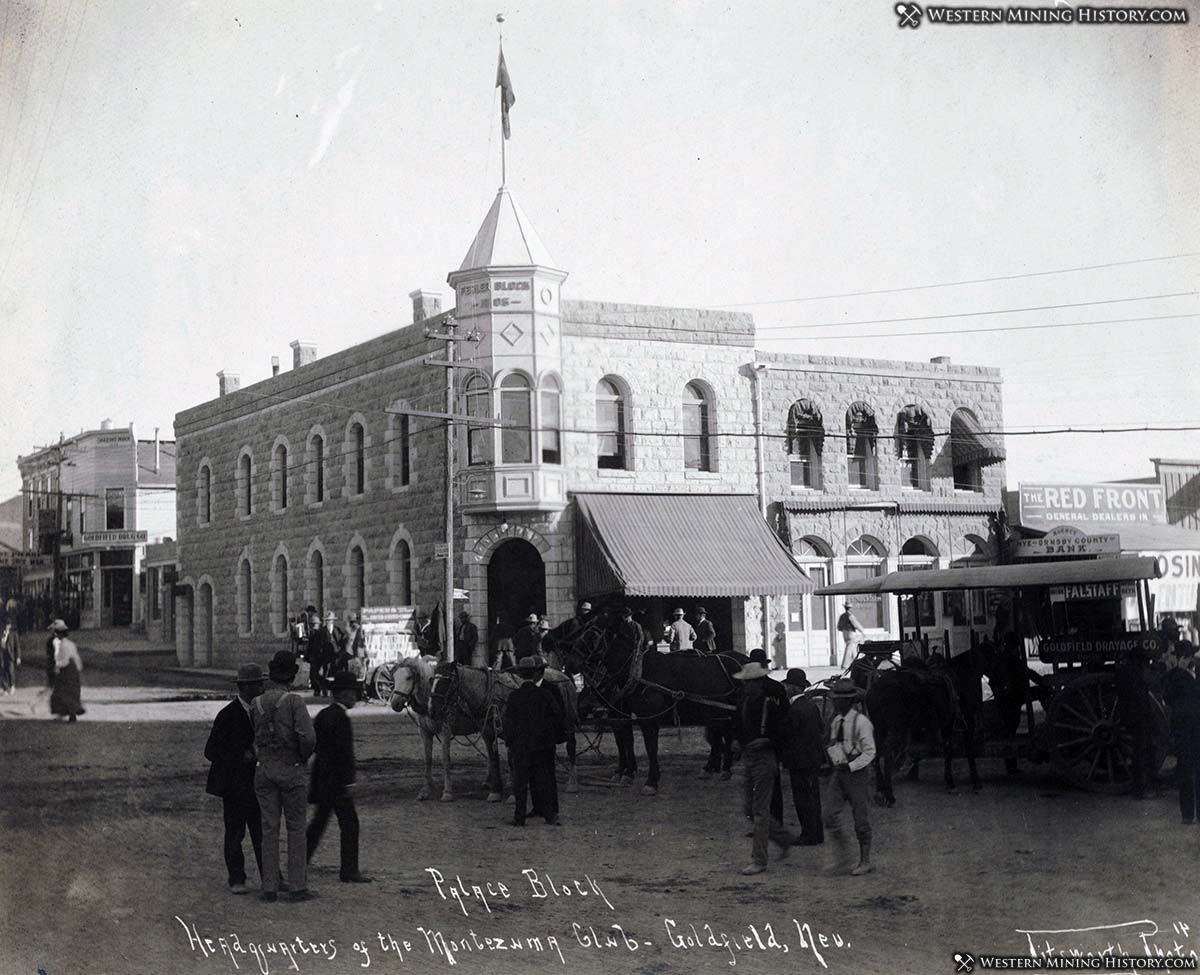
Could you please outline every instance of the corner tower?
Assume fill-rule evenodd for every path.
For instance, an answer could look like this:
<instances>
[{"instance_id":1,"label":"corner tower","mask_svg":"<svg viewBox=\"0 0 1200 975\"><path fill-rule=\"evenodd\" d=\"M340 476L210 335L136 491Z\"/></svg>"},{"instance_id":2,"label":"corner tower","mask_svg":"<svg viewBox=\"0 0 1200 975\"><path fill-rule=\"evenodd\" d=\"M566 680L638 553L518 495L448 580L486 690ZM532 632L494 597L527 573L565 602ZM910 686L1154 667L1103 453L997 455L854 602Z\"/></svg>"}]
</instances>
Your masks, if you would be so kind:
<instances>
[{"instance_id":1,"label":"corner tower","mask_svg":"<svg viewBox=\"0 0 1200 975\"><path fill-rule=\"evenodd\" d=\"M463 412L484 419L499 419L500 427L470 427L463 438L459 462L465 473L463 509L472 512L562 509L566 504L561 427L562 393L560 295L567 272L560 270L507 187L501 187L459 269L446 278L456 295L455 317L464 330L477 329L482 337L477 347L464 346L459 394Z\"/></svg>"}]
</instances>

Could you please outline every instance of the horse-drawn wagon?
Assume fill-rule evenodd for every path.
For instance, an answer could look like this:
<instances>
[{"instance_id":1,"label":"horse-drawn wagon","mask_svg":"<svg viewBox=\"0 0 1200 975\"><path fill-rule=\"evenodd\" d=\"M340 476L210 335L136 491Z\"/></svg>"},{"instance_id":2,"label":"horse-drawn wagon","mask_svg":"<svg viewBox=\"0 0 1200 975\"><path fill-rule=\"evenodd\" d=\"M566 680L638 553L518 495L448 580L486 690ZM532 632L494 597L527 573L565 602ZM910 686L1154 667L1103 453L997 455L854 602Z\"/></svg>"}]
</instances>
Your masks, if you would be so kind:
<instances>
[{"instance_id":1,"label":"horse-drawn wagon","mask_svg":"<svg viewBox=\"0 0 1200 975\"><path fill-rule=\"evenodd\" d=\"M818 588L817 595L890 594L900 600L938 591L986 590L994 594L998 609L997 641L979 642L973 632L968 646L952 647L949 633L944 634L949 666L971 675L977 692L980 676L988 676L994 691L1003 688L1010 716L1005 733L989 736L983 753L1013 762L1018 758L1050 761L1070 780L1084 789L1115 794L1133 787L1136 760L1155 773L1165 761L1168 739L1166 714L1160 698L1141 682L1139 660L1158 656L1161 643L1149 625L1153 610L1147 581L1160 575L1155 558L1119 558L902 572ZM910 636L927 649L917 613L917 624ZM1138 759L1134 752L1143 747L1149 755Z\"/></svg>"},{"instance_id":2,"label":"horse-drawn wagon","mask_svg":"<svg viewBox=\"0 0 1200 975\"><path fill-rule=\"evenodd\" d=\"M418 654L418 649L415 634L413 607L379 607L362 609L360 618L365 648L365 665L362 676L363 694L364 699L377 704L387 705L393 692L395 670L400 660Z\"/></svg>"}]
</instances>

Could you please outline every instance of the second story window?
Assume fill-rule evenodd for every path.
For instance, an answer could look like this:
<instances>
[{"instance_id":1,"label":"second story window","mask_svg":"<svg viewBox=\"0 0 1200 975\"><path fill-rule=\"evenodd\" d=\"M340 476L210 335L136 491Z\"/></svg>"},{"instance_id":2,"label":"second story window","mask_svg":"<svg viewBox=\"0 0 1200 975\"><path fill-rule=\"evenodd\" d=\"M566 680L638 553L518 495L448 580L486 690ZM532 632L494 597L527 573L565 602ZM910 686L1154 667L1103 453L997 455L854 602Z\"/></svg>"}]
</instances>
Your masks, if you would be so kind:
<instances>
[{"instance_id":1,"label":"second story window","mask_svg":"<svg viewBox=\"0 0 1200 975\"><path fill-rule=\"evenodd\" d=\"M206 464L201 467L198 480L197 499L197 510L200 524L209 524L211 520L211 468Z\"/></svg>"},{"instance_id":2,"label":"second story window","mask_svg":"<svg viewBox=\"0 0 1200 975\"><path fill-rule=\"evenodd\" d=\"M549 376L544 379L539 394L539 435L541 447L541 462L545 464L562 464L561 443L561 398L559 384L555 377Z\"/></svg>"},{"instance_id":3,"label":"second story window","mask_svg":"<svg viewBox=\"0 0 1200 975\"><path fill-rule=\"evenodd\" d=\"M848 462L848 486L853 489L878 490L878 474L876 450L878 430L874 412L868 404L860 401L851 405L846 415L846 431Z\"/></svg>"},{"instance_id":4,"label":"second story window","mask_svg":"<svg viewBox=\"0 0 1200 975\"><path fill-rule=\"evenodd\" d=\"M901 484L904 489L927 491L931 490L929 470L934 441L933 431L927 414L919 407L909 404L898 414L896 427L897 449L901 465Z\"/></svg>"},{"instance_id":5,"label":"second story window","mask_svg":"<svg viewBox=\"0 0 1200 975\"><path fill-rule=\"evenodd\" d=\"M240 516L249 517L252 512L252 470L253 466L251 457L249 453L244 453L239 457L238 470L238 511Z\"/></svg>"},{"instance_id":6,"label":"second story window","mask_svg":"<svg viewBox=\"0 0 1200 975\"><path fill-rule=\"evenodd\" d=\"M361 495L365 490L365 429L361 423L353 423L350 433L350 442L352 454L352 494Z\"/></svg>"},{"instance_id":7,"label":"second story window","mask_svg":"<svg viewBox=\"0 0 1200 975\"><path fill-rule=\"evenodd\" d=\"M809 399L800 399L793 404L789 411L787 429L787 446L789 458L791 486L819 490L823 487L822 456L825 436L821 411Z\"/></svg>"},{"instance_id":8,"label":"second story window","mask_svg":"<svg viewBox=\"0 0 1200 975\"><path fill-rule=\"evenodd\" d=\"M278 444L273 451L272 466L272 492L274 496L275 510L280 511L286 510L288 503L288 450L286 445Z\"/></svg>"},{"instance_id":9,"label":"second story window","mask_svg":"<svg viewBox=\"0 0 1200 975\"><path fill-rule=\"evenodd\" d=\"M411 478L411 452L410 429L410 417L407 413L398 417L398 450L399 468L397 473L399 486L409 486Z\"/></svg>"},{"instance_id":10,"label":"second story window","mask_svg":"<svg viewBox=\"0 0 1200 975\"><path fill-rule=\"evenodd\" d=\"M530 463L532 459L531 391L529 382L522 375L513 373L506 377L501 383L500 398L501 440L501 463Z\"/></svg>"},{"instance_id":11,"label":"second story window","mask_svg":"<svg viewBox=\"0 0 1200 975\"><path fill-rule=\"evenodd\" d=\"M106 530L124 530L126 526L125 521L125 492L123 488L107 488L105 492L106 516Z\"/></svg>"},{"instance_id":12,"label":"second story window","mask_svg":"<svg viewBox=\"0 0 1200 975\"><path fill-rule=\"evenodd\" d=\"M698 384L693 382L685 387L683 401L684 465L686 469L698 471L711 471L710 405L704 391Z\"/></svg>"},{"instance_id":13,"label":"second story window","mask_svg":"<svg viewBox=\"0 0 1200 975\"><path fill-rule=\"evenodd\" d=\"M950 443L955 490L980 492L984 490L983 467L1003 463L1005 459L1005 449L990 433L985 431L974 413L964 408L959 408L952 413Z\"/></svg>"},{"instance_id":14,"label":"second story window","mask_svg":"<svg viewBox=\"0 0 1200 975\"><path fill-rule=\"evenodd\" d=\"M626 400L616 383L609 379L602 379L596 387L596 427L598 431L597 444L597 468L602 469L623 470L627 468L626 436Z\"/></svg>"},{"instance_id":15,"label":"second story window","mask_svg":"<svg viewBox=\"0 0 1200 975\"><path fill-rule=\"evenodd\" d=\"M491 392L487 379L479 374L470 378L466 385L464 393L466 415L483 420L491 418ZM466 433L468 466L486 465L492 463L493 437L493 427L469 424Z\"/></svg>"},{"instance_id":16,"label":"second story window","mask_svg":"<svg viewBox=\"0 0 1200 975\"><path fill-rule=\"evenodd\" d=\"M324 501L325 487L324 481L325 471L325 444L324 437L319 434L314 434L310 441L310 463L312 467L311 473L312 503L319 503Z\"/></svg>"}]
</instances>

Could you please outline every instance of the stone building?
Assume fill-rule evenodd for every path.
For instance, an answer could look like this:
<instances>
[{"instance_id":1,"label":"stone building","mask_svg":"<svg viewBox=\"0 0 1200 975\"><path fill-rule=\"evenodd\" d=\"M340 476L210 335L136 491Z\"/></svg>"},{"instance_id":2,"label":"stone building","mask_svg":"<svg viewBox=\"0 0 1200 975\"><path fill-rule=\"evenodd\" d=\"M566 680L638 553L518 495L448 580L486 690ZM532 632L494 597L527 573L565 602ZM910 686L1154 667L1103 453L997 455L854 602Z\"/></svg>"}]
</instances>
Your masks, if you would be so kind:
<instances>
[{"instance_id":1,"label":"stone building","mask_svg":"<svg viewBox=\"0 0 1200 975\"><path fill-rule=\"evenodd\" d=\"M723 646L742 650L769 642L782 624L779 657L793 664L828 661L832 608L815 603L798 563L830 581L911 558L915 567L986 554L987 513L999 507L1002 453L983 431L1000 428L1000 380L994 369L756 353L753 317L730 312L563 300L565 277L507 189L501 188L451 284L459 335L477 329L480 341L457 344L456 393L455 421L455 580L485 640L498 616L514 622L535 611L558 621L572 615L577 600L621 594L651 624L704 603ZM445 407L445 344L425 333L448 322L435 295L415 291L413 325L320 359L310 343L294 342L294 368L243 390L231 373L221 373L218 398L178 414L178 626L181 659L231 664L287 639L288 618L308 604L340 614L363 607L408 606L432 614L443 597L445 426L433 414ZM894 632L900 624L883 609L875 631Z\"/></svg>"}]
</instances>

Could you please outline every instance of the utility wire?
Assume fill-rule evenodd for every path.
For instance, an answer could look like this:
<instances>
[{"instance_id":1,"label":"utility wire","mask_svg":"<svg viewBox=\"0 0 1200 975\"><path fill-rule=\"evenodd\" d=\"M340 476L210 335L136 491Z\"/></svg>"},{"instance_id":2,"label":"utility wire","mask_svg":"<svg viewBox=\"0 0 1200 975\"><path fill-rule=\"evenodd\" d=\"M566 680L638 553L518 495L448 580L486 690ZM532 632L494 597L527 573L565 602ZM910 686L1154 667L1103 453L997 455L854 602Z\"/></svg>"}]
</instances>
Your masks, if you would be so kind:
<instances>
[{"instance_id":1,"label":"utility wire","mask_svg":"<svg viewBox=\"0 0 1200 975\"><path fill-rule=\"evenodd\" d=\"M1200 256L1200 251L1163 256L1112 262L1042 271L1018 273L921 285L789 298L731 303L701 307L713 309L751 307L900 293L933 289L1040 277L1182 259Z\"/></svg>"},{"instance_id":2,"label":"utility wire","mask_svg":"<svg viewBox=\"0 0 1200 975\"><path fill-rule=\"evenodd\" d=\"M870 333L846 335L796 336L765 336L763 341L826 341L830 340L847 341L858 339L948 335L953 334L975 334L1005 332L1016 332L1074 327L1081 327L1179 319L1199 317L1200 313L1185 313L1170 315L1161 315L1101 320L1092 320L1019 326L997 326L968 329L956 329Z\"/></svg>"}]
</instances>

